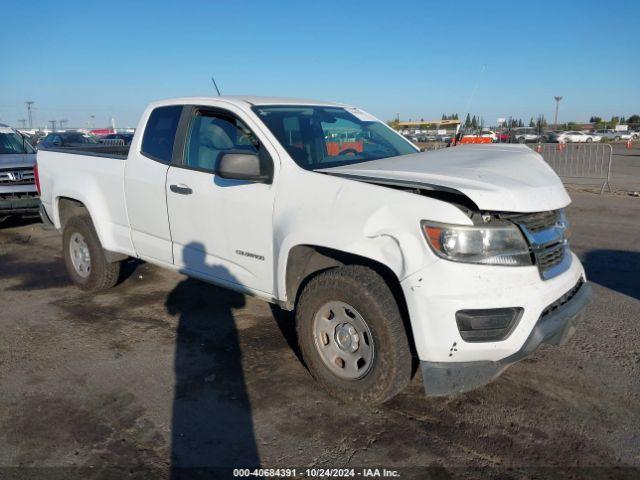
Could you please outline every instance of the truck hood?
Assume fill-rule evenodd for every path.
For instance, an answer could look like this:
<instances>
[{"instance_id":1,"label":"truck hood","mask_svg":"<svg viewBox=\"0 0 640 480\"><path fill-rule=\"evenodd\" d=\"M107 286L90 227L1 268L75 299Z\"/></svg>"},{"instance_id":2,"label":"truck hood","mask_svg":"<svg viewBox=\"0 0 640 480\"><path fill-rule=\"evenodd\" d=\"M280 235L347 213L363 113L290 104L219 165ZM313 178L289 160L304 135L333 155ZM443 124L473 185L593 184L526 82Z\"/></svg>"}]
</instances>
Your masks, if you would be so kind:
<instances>
[{"instance_id":1,"label":"truck hood","mask_svg":"<svg viewBox=\"0 0 640 480\"><path fill-rule=\"evenodd\" d=\"M526 213L553 210L565 207L570 203L570 199L558 176L536 152L523 145L465 145L458 147L374 160L356 164L317 170L325 173L375 183L414 187L430 190L452 191L463 194L470 199L482 210L517 212Z\"/></svg>"},{"instance_id":2,"label":"truck hood","mask_svg":"<svg viewBox=\"0 0 640 480\"><path fill-rule=\"evenodd\" d=\"M36 159L36 154L0 154L0 169L14 168L18 168L31 167L35 165Z\"/></svg>"}]
</instances>

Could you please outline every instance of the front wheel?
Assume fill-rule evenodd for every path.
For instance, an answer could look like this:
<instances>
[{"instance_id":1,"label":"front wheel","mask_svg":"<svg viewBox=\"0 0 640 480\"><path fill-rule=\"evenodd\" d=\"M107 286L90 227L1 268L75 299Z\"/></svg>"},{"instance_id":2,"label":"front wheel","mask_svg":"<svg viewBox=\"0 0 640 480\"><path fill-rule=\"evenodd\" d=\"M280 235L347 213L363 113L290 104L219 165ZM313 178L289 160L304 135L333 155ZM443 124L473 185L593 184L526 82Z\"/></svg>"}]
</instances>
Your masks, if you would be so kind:
<instances>
[{"instance_id":1,"label":"front wheel","mask_svg":"<svg viewBox=\"0 0 640 480\"><path fill-rule=\"evenodd\" d=\"M345 401L378 404L390 399L406 387L411 377L411 355L408 338L396 300L384 280L372 269L362 266L345 266L320 273L308 283L301 294L297 307L296 318L299 345L308 369L314 378L332 395Z\"/></svg>"},{"instance_id":2,"label":"front wheel","mask_svg":"<svg viewBox=\"0 0 640 480\"><path fill-rule=\"evenodd\" d=\"M70 218L64 226L63 235L63 254L65 266L72 281L80 288L87 291L99 291L113 287L117 282L119 277L121 262L108 262L92 222L88 215L81 215Z\"/></svg>"},{"instance_id":3,"label":"front wheel","mask_svg":"<svg viewBox=\"0 0 640 480\"><path fill-rule=\"evenodd\" d=\"M587 137L586 142L589 143L593 142L593 139L592 138L588 138Z\"/></svg>"}]
</instances>

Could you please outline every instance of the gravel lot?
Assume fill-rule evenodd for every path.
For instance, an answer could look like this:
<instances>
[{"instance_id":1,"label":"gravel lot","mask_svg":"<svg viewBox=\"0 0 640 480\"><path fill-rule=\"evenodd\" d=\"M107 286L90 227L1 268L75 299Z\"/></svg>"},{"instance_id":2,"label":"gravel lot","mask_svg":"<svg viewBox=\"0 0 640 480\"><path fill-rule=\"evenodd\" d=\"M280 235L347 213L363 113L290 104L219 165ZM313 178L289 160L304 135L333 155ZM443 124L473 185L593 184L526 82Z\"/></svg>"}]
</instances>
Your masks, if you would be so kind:
<instances>
[{"instance_id":1,"label":"gravel lot","mask_svg":"<svg viewBox=\"0 0 640 480\"><path fill-rule=\"evenodd\" d=\"M432 399L424 397L419 373L406 391L381 408L360 408L339 403L317 387L298 359L291 317L265 303L144 264L130 263L126 280L109 292L90 296L71 286L62 265L59 233L43 231L38 223L14 222L0 228L0 478L169 478L195 478L196 472L177 468L262 465L266 467L327 467L429 467L430 478L545 478L571 474L575 478L639 478L640 466L640 198L571 192L574 202L568 213L573 225L572 244L585 263L596 296L575 338L564 348L545 346L532 357L514 366L493 384L456 398ZM401 469L402 478L428 478L423 469ZM223 474L218 470L207 470L200 479Z\"/></svg>"}]
</instances>

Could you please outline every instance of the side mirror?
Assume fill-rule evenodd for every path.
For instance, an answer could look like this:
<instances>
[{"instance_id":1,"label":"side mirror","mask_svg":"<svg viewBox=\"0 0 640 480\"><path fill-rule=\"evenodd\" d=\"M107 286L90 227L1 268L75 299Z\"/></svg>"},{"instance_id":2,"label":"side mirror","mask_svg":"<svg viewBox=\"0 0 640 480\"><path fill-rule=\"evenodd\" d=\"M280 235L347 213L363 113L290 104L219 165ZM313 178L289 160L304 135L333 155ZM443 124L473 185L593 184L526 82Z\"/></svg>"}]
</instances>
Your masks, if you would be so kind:
<instances>
[{"instance_id":1,"label":"side mirror","mask_svg":"<svg viewBox=\"0 0 640 480\"><path fill-rule=\"evenodd\" d=\"M272 179L272 170L267 162L271 162L270 158L262 158L258 154L250 153L226 153L221 155L217 163L215 174L221 178L250 181L258 183L271 183Z\"/></svg>"}]
</instances>

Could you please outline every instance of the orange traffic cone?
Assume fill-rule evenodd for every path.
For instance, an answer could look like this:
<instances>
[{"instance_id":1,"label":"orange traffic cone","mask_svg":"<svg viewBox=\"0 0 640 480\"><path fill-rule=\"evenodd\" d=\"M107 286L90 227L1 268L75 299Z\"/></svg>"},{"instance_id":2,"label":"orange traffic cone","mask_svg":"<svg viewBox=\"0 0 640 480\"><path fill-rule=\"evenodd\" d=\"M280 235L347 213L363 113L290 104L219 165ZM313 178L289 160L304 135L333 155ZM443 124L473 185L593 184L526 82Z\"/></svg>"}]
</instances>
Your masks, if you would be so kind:
<instances>
[{"instance_id":1,"label":"orange traffic cone","mask_svg":"<svg viewBox=\"0 0 640 480\"><path fill-rule=\"evenodd\" d=\"M627 142L626 147L627 149L631 149L632 147L632 140L630 137Z\"/></svg>"},{"instance_id":2,"label":"orange traffic cone","mask_svg":"<svg viewBox=\"0 0 640 480\"><path fill-rule=\"evenodd\" d=\"M536 149L537 153L541 153L542 151L542 146L539 142Z\"/></svg>"}]
</instances>

